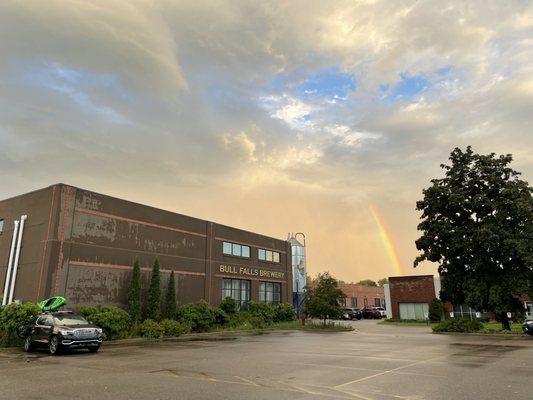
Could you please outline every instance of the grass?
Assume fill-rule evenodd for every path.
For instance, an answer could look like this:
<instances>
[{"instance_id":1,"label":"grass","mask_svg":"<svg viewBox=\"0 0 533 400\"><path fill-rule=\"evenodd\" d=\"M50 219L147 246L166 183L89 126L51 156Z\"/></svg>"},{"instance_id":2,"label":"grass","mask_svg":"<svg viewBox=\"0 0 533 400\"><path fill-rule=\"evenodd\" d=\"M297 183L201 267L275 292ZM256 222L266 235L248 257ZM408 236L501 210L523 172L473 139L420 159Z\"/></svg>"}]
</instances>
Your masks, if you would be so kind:
<instances>
[{"instance_id":1,"label":"grass","mask_svg":"<svg viewBox=\"0 0 533 400\"><path fill-rule=\"evenodd\" d=\"M477 333L500 334L522 334L522 323L511 323L511 331L503 331L501 328L501 323L497 322L484 322L483 325L483 329ZM435 323L431 323L428 325L426 321L410 320L390 319L386 319L378 323L383 325L400 326L405 326L432 327L438 325Z\"/></svg>"},{"instance_id":2,"label":"grass","mask_svg":"<svg viewBox=\"0 0 533 400\"><path fill-rule=\"evenodd\" d=\"M501 323L497 322L487 322L489 323L484 323L484 327L482 331L480 332L485 333L491 333L514 334L521 334L523 333L522 328L522 324L520 323L512 323L511 326L511 331L504 331L503 332Z\"/></svg>"},{"instance_id":3,"label":"grass","mask_svg":"<svg viewBox=\"0 0 533 400\"><path fill-rule=\"evenodd\" d=\"M296 320L295 321L281 322L274 323L263 327L255 327L249 324L245 324L237 326L219 327L214 328L211 332L234 332L252 330L292 330L335 331L352 331L354 328L348 325L333 322L329 322L325 325L321 322L311 321L307 321L305 325L302 325L300 321Z\"/></svg>"}]
</instances>

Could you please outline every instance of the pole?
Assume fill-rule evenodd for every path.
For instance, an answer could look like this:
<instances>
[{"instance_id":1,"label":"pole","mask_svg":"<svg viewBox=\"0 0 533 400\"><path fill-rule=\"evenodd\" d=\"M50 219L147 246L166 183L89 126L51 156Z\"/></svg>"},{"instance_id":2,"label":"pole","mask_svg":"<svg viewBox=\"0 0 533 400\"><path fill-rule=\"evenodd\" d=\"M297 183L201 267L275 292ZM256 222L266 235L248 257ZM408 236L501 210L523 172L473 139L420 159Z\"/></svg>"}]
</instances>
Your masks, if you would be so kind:
<instances>
[{"instance_id":1,"label":"pole","mask_svg":"<svg viewBox=\"0 0 533 400\"><path fill-rule=\"evenodd\" d=\"M27 219L27 215L22 215L20 221L20 226L18 234L18 240L17 247L15 253L15 258L13 266L12 281L10 293L9 292L8 304L10 304L13 300L15 286L19 260L22 237L24 226L25 220Z\"/></svg>"},{"instance_id":2,"label":"pole","mask_svg":"<svg viewBox=\"0 0 533 400\"><path fill-rule=\"evenodd\" d=\"M16 246L19 223L17 219L14 223L14 227L12 240L11 245L8 262L5 280L4 290L3 295L2 306L5 306L7 304L8 294L11 284L11 276L13 260L14 251Z\"/></svg>"}]
</instances>

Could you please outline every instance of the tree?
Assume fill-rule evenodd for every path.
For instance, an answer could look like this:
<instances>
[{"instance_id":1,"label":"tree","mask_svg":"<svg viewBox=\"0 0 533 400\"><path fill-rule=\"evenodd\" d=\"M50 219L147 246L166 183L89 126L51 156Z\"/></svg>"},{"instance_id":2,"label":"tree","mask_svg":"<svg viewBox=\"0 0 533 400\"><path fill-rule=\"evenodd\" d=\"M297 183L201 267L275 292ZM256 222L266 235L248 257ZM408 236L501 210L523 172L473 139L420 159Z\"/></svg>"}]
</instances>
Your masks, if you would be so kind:
<instances>
[{"instance_id":1,"label":"tree","mask_svg":"<svg viewBox=\"0 0 533 400\"><path fill-rule=\"evenodd\" d=\"M134 324L138 324L141 320L141 274L140 267L138 259L135 259L133 265L131 280L129 286L128 293L128 297L129 313Z\"/></svg>"},{"instance_id":2,"label":"tree","mask_svg":"<svg viewBox=\"0 0 533 400\"><path fill-rule=\"evenodd\" d=\"M457 304L466 304L479 311L491 311L502 317L502 329L510 329L506 312L524 309L518 300L519 295L532 291L533 281L533 190L526 181L519 179L520 173L510 168L512 155L475 155L470 146L464 151L458 148L454 149L450 156L451 165L440 165L445 171L445 178L431 180L432 185L423 191L424 199L417 202L416 209L422 211L421 222L417 228L424 233L416 242L416 248L422 252L413 263L415 267L422 261L436 262L443 279L442 300Z\"/></svg>"},{"instance_id":3,"label":"tree","mask_svg":"<svg viewBox=\"0 0 533 400\"><path fill-rule=\"evenodd\" d=\"M344 304L345 295L338 287L337 281L327 272L316 277L312 287L308 287L304 306L306 315L317 318L323 319L325 325L327 318L337 318L341 315L342 309L342 304Z\"/></svg>"},{"instance_id":4,"label":"tree","mask_svg":"<svg viewBox=\"0 0 533 400\"><path fill-rule=\"evenodd\" d=\"M388 278L383 278L379 280L378 283L379 286L382 287L386 284L388 284Z\"/></svg>"},{"instance_id":5,"label":"tree","mask_svg":"<svg viewBox=\"0 0 533 400\"><path fill-rule=\"evenodd\" d=\"M161 320L161 293L160 272L159 261L155 259L152 270L150 281L149 293L148 302L148 318L157 321Z\"/></svg>"},{"instance_id":6,"label":"tree","mask_svg":"<svg viewBox=\"0 0 533 400\"><path fill-rule=\"evenodd\" d=\"M376 287L379 285L374 281L369 279L365 279L358 282L358 284L365 286L372 287Z\"/></svg>"},{"instance_id":7,"label":"tree","mask_svg":"<svg viewBox=\"0 0 533 400\"><path fill-rule=\"evenodd\" d=\"M175 280L174 271L171 271L168 282L165 301L165 308L164 310L165 318L172 319L176 318L177 305L176 304L176 295Z\"/></svg>"},{"instance_id":8,"label":"tree","mask_svg":"<svg viewBox=\"0 0 533 400\"><path fill-rule=\"evenodd\" d=\"M443 302L436 298L429 303L428 315L429 313L429 320L432 322L440 322L442 318L444 309L443 306Z\"/></svg>"}]
</instances>

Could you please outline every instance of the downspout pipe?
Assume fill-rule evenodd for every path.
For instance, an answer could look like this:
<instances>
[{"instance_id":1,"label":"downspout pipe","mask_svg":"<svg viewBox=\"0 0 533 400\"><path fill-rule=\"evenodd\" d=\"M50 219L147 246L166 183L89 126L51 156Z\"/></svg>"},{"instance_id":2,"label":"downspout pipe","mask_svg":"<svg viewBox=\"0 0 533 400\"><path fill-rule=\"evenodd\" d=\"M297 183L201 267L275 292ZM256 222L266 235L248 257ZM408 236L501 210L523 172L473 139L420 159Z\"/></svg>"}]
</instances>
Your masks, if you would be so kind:
<instances>
[{"instance_id":1,"label":"downspout pipe","mask_svg":"<svg viewBox=\"0 0 533 400\"><path fill-rule=\"evenodd\" d=\"M16 245L19 225L19 221L17 219L14 223L14 227L12 239L9 256L6 274L3 295L2 306L5 306L7 304L8 294L11 284L11 275L13 262L13 258Z\"/></svg>"},{"instance_id":2,"label":"downspout pipe","mask_svg":"<svg viewBox=\"0 0 533 400\"><path fill-rule=\"evenodd\" d=\"M13 265L12 279L11 288L8 300L8 305L13 301L14 291L15 287L18 268L19 259L23 233L25 221L27 219L27 215L22 215L20 221L20 225L18 235L18 241L15 253L15 257Z\"/></svg>"}]
</instances>

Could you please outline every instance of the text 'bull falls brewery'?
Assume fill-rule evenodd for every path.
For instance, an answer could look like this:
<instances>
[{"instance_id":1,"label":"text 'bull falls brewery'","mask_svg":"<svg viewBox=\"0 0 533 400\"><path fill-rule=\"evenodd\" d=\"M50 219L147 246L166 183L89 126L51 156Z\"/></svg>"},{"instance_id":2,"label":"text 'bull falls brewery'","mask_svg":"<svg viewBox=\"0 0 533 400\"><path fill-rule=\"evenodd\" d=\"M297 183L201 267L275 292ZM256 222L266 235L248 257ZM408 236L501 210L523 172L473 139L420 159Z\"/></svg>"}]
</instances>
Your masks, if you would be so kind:
<instances>
[{"instance_id":1,"label":"text 'bull falls brewery'","mask_svg":"<svg viewBox=\"0 0 533 400\"><path fill-rule=\"evenodd\" d=\"M43 189L0 201L0 280L4 304L17 300L36 302L41 299L57 295L67 297L70 306L102 304L126 305L133 260L138 259L141 265L143 289L147 290L152 263L158 258L162 275L161 284L166 287L171 270L175 274L176 296L180 305L204 299L214 307L227 297L232 297L239 304L252 300L267 303L293 302L292 283L291 246L290 242L100 194L63 184L57 184Z\"/></svg>"}]
</instances>

